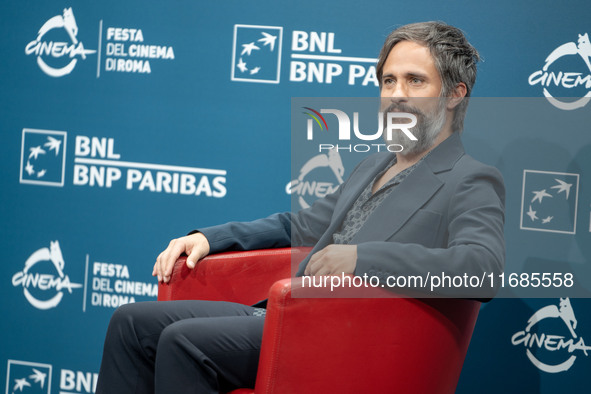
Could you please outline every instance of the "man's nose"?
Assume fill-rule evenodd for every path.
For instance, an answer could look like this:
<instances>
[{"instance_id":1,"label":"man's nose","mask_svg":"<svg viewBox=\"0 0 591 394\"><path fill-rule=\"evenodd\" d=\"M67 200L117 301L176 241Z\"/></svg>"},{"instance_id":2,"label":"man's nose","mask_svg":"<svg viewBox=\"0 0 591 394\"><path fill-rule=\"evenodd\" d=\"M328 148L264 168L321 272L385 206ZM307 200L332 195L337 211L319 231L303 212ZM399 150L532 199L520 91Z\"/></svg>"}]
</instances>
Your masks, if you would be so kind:
<instances>
[{"instance_id":1,"label":"man's nose","mask_svg":"<svg viewBox=\"0 0 591 394\"><path fill-rule=\"evenodd\" d=\"M404 85L399 83L391 90L390 95L391 101L394 103L405 102L407 101L408 95Z\"/></svg>"}]
</instances>

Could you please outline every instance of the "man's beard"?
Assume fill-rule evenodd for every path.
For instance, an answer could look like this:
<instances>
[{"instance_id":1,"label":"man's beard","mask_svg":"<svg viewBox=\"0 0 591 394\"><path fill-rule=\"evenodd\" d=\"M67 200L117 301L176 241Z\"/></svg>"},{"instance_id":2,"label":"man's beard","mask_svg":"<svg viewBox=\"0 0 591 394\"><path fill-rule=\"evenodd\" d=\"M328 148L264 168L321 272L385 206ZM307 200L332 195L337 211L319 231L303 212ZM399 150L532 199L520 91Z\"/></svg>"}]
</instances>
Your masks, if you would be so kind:
<instances>
[{"instance_id":1,"label":"man's beard","mask_svg":"<svg viewBox=\"0 0 591 394\"><path fill-rule=\"evenodd\" d=\"M390 105L384 113L384 124L387 124L386 120L389 112L403 112L410 113L416 116L417 120L417 124L409 131L418 139L415 141L409 139L404 133L399 130L394 130L391 140L385 140L389 144L396 144L401 145L404 149L399 153L404 155L421 153L426 151L434 144L435 140L441 131L446 121L445 100L441 98L437 98L438 102L436 108L433 113L427 114L416 107L403 103L394 103ZM384 140L388 137L384 133Z\"/></svg>"}]
</instances>

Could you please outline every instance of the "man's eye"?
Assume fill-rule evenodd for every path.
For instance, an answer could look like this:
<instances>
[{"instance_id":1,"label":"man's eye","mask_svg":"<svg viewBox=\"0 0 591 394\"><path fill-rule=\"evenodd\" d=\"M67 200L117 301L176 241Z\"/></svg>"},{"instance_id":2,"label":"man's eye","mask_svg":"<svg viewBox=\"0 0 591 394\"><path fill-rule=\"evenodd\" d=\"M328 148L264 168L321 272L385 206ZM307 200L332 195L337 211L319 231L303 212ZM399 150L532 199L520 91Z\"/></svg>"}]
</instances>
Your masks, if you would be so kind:
<instances>
[{"instance_id":1,"label":"man's eye","mask_svg":"<svg viewBox=\"0 0 591 394\"><path fill-rule=\"evenodd\" d=\"M388 78L383 81L384 86L385 85L392 85L394 84L394 80L390 78Z\"/></svg>"},{"instance_id":2,"label":"man's eye","mask_svg":"<svg viewBox=\"0 0 591 394\"><path fill-rule=\"evenodd\" d=\"M417 85L422 83L422 80L418 78L412 78L410 82L412 83L410 84Z\"/></svg>"}]
</instances>

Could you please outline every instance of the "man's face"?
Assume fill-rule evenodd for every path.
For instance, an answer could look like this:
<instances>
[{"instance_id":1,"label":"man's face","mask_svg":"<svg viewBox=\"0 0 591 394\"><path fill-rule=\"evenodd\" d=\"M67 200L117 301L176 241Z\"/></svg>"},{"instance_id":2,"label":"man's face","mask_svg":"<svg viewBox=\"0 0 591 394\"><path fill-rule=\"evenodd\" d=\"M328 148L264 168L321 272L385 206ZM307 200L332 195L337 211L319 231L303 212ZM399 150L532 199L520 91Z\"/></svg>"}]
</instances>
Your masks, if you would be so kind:
<instances>
[{"instance_id":1,"label":"man's face","mask_svg":"<svg viewBox=\"0 0 591 394\"><path fill-rule=\"evenodd\" d=\"M411 141L402 133L393 133L393 139L387 142L402 145L404 149L403 154L420 153L431 147L445 123L446 117L445 100L439 98L442 86L441 78L435 66L434 60L427 47L411 41L402 41L395 45L389 54L384 65L381 85L381 108L383 112L408 112L414 114L417 118L417 125L410 130L417 137L418 141ZM405 123L402 119L399 123Z\"/></svg>"}]
</instances>

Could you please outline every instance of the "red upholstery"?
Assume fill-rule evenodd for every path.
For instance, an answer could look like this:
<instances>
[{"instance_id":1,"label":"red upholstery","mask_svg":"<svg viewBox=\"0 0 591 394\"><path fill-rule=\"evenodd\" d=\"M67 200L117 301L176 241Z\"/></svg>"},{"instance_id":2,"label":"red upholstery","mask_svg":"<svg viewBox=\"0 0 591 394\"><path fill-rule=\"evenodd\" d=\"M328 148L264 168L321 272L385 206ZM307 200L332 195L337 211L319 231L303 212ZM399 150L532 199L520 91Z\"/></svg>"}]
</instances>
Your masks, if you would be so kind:
<instances>
[{"instance_id":1,"label":"red upholstery","mask_svg":"<svg viewBox=\"0 0 591 394\"><path fill-rule=\"evenodd\" d=\"M234 390L232 394L269 393L454 393L479 309L479 302L453 299L438 299L384 298L382 289L375 296L383 298L335 298L330 289L314 289L319 298L292 297L292 292L301 289L301 279L277 279L289 277L293 266L306 255L307 249L286 249L226 253L207 257L192 271L185 267L183 258L177 262L170 284L160 286L158 300L185 299L207 299L226 300L251 304L268 296L269 300L255 390L247 389Z\"/></svg>"}]
</instances>

